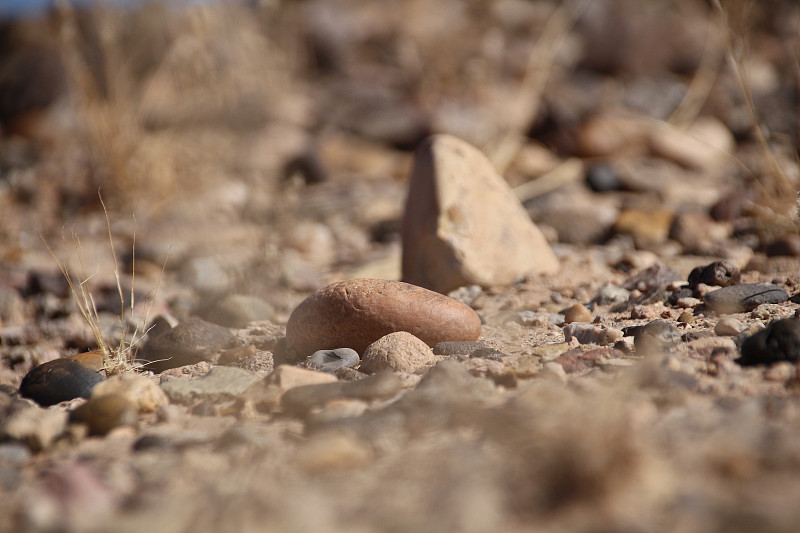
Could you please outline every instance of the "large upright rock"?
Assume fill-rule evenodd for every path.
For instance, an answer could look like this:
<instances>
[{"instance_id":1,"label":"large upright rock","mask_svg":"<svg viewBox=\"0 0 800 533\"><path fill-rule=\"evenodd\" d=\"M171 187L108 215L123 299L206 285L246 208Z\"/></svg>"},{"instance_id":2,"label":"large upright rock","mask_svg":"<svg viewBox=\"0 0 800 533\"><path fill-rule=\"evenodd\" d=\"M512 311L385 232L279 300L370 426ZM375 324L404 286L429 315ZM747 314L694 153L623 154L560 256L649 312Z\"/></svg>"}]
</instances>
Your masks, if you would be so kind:
<instances>
[{"instance_id":1,"label":"large upright rock","mask_svg":"<svg viewBox=\"0 0 800 533\"><path fill-rule=\"evenodd\" d=\"M559 264L544 237L506 183L480 151L460 139L446 135L436 135L427 139L416 153L405 210L402 231L403 254L402 271L404 281L444 293L463 285L476 284L486 286L510 284L519 276L528 272L549 273L557 271Z\"/></svg>"}]
</instances>

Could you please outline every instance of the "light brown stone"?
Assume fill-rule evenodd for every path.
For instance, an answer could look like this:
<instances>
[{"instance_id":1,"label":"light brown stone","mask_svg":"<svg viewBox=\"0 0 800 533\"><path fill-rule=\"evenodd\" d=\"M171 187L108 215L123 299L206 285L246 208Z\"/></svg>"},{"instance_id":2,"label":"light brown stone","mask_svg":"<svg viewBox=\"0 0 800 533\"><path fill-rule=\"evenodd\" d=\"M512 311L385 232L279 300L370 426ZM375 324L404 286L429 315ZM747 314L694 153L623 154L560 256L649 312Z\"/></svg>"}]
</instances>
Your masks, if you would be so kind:
<instances>
[{"instance_id":1,"label":"light brown stone","mask_svg":"<svg viewBox=\"0 0 800 533\"><path fill-rule=\"evenodd\" d=\"M542 233L536 226L507 184L481 152L464 141L448 135L437 135L429 138L417 151L411 176L402 229L403 254L402 271L404 281L444 293L461 286L474 284L488 286L509 284L525 273L552 273L558 269L559 264Z\"/></svg>"},{"instance_id":2,"label":"light brown stone","mask_svg":"<svg viewBox=\"0 0 800 533\"><path fill-rule=\"evenodd\" d=\"M139 412L154 412L158 407L169 404L169 399L161 388L152 380L140 375L130 373L113 376L95 386L92 390L92 399L112 394L118 394L125 397L131 403L137 406Z\"/></svg>"},{"instance_id":3,"label":"light brown stone","mask_svg":"<svg viewBox=\"0 0 800 533\"><path fill-rule=\"evenodd\" d=\"M584 306L580 304L573 304L565 313L565 322L569 324L575 322L590 322L592 319L592 315L590 311Z\"/></svg>"},{"instance_id":4,"label":"light brown stone","mask_svg":"<svg viewBox=\"0 0 800 533\"><path fill-rule=\"evenodd\" d=\"M368 373L374 373L387 368L400 372L414 373L434 364L435 358L431 347L421 340L408 332L401 331L386 335L368 346L364 353L360 367L361 371Z\"/></svg>"},{"instance_id":5,"label":"light brown stone","mask_svg":"<svg viewBox=\"0 0 800 533\"><path fill-rule=\"evenodd\" d=\"M401 331L407 331L431 346L443 341L454 340L477 340L481 331L480 317L468 306L441 294L402 282L373 279L358 279L334 283L313 293L292 312L286 327L286 345L299 360L318 350L348 347L362 354L371 343L390 333Z\"/></svg>"},{"instance_id":6,"label":"light brown stone","mask_svg":"<svg viewBox=\"0 0 800 533\"><path fill-rule=\"evenodd\" d=\"M296 367L289 365L280 365L264 380L267 385L274 385L285 391L300 386L336 382L337 378L332 374Z\"/></svg>"}]
</instances>

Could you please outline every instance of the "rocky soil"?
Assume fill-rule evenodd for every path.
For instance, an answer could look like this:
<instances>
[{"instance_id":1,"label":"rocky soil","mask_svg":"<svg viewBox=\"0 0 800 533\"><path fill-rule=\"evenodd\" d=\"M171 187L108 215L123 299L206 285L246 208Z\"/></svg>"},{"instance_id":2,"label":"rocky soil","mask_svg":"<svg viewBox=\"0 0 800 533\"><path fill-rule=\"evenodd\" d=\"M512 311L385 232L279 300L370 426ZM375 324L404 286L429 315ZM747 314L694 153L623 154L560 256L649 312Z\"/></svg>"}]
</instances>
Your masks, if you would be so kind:
<instances>
[{"instance_id":1,"label":"rocky soil","mask_svg":"<svg viewBox=\"0 0 800 533\"><path fill-rule=\"evenodd\" d=\"M797 100L800 9L793 1L729 2L628 0L461 2L308 0L172 8L156 2L127 8L57 9L44 17L0 24L0 532L348 531L793 532L800 529L800 247L795 201L800 179Z\"/></svg>"}]
</instances>

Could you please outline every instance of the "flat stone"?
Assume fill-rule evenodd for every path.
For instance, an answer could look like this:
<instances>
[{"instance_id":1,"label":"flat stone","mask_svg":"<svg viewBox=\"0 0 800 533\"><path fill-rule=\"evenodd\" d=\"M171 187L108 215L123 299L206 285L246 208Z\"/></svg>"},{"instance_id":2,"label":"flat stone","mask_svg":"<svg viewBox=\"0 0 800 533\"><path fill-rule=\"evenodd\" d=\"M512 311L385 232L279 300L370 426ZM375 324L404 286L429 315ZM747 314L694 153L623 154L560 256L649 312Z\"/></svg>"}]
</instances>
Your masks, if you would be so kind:
<instances>
[{"instance_id":1,"label":"flat stone","mask_svg":"<svg viewBox=\"0 0 800 533\"><path fill-rule=\"evenodd\" d=\"M342 367L354 367L359 365L360 361L359 355L355 350L348 348L338 348L331 350L319 350L310 356L309 363L313 365L320 370L327 372L333 372Z\"/></svg>"},{"instance_id":2,"label":"flat stone","mask_svg":"<svg viewBox=\"0 0 800 533\"><path fill-rule=\"evenodd\" d=\"M433 355L444 355L448 356L453 355L469 355L479 349L487 347L482 341L444 341L436 344L433 348Z\"/></svg>"},{"instance_id":3,"label":"flat stone","mask_svg":"<svg viewBox=\"0 0 800 533\"><path fill-rule=\"evenodd\" d=\"M485 156L473 146L453 136L436 135L427 139L416 152L402 226L402 274L405 281L444 293L465 285L477 284L483 286L508 285L526 273L554 273L560 266L542 233L535 225L504 179L499 175Z\"/></svg>"},{"instance_id":4,"label":"flat stone","mask_svg":"<svg viewBox=\"0 0 800 533\"><path fill-rule=\"evenodd\" d=\"M768 365L783 361L795 363L800 359L800 320L793 318L776 320L766 328L752 335L743 342L741 348L741 357L735 361L743 366Z\"/></svg>"},{"instance_id":5,"label":"flat stone","mask_svg":"<svg viewBox=\"0 0 800 533\"><path fill-rule=\"evenodd\" d=\"M158 407L169 404L169 400L164 392L152 379L133 373L126 373L113 376L95 386L90 397L95 398L112 394L122 395L135 405L139 412L155 412Z\"/></svg>"},{"instance_id":6,"label":"flat stone","mask_svg":"<svg viewBox=\"0 0 800 533\"><path fill-rule=\"evenodd\" d=\"M192 317L180 323L175 327L158 336L147 341L138 354L139 358L147 362L145 369L157 372L186 365L194 364L204 361L213 362L215 358L222 350L232 347L235 343L235 335L227 328L198 318Z\"/></svg>"},{"instance_id":7,"label":"flat stone","mask_svg":"<svg viewBox=\"0 0 800 533\"><path fill-rule=\"evenodd\" d=\"M752 284L742 284L725 287L706 294L704 300L707 306L718 313L729 314L750 311L762 304L769 303L781 303L788 300L788 295L782 288L770 283L756 283Z\"/></svg>"},{"instance_id":8,"label":"flat stone","mask_svg":"<svg viewBox=\"0 0 800 533\"><path fill-rule=\"evenodd\" d=\"M368 346L363 355L360 368L362 372L373 373L387 368L399 372L414 373L434 364L435 360L432 349L424 342L408 332L402 331L388 334Z\"/></svg>"},{"instance_id":9,"label":"flat stone","mask_svg":"<svg viewBox=\"0 0 800 533\"><path fill-rule=\"evenodd\" d=\"M654 355L664 353L670 353L681 340L680 333L675 326L662 320L654 320L640 328L634 336L634 345L638 355Z\"/></svg>"},{"instance_id":10,"label":"flat stone","mask_svg":"<svg viewBox=\"0 0 800 533\"><path fill-rule=\"evenodd\" d=\"M50 361L37 366L27 373L21 382L19 389L22 396L33 400L43 406L48 406L80 397L86 398L90 396L93 387L105 379L103 357L101 351L93 351Z\"/></svg>"},{"instance_id":11,"label":"flat stone","mask_svg":"<svg viewBox=\"0 0 800 533\"><path fill-rule=\"evenodd\" d=\"M257 379L254 373L237 368L220 366L212 368L206 375L194 380L175 379L171 378L161 382L161 387L172 402L187 404L196 399L200 399L217 402L233 399L244 393Z\"/></svg>"},{"instance_id":12,"label":"flat stone","mask_svg":"<svg viewBox=\"0 0 800 533\"><path fill-rule=\"evenodd\" d=\"M362 354L367 346L389 333L407 331L431 346L443 341L454 340L477 340L481 331L481 321L476 312L466 305L438 293L402 282L372 279L358 279L335 283L317 291L304 300L291 314L286 327L286 346L300 360L318 350L348 347Z\"/></svg>"},{"instance_id":13,"label":"flat stone","mask_svg":"<svg viewBox=\"0 0 800 533\"><path fill-rule=\"evenodd\" d=\"M300 386L336 382L337 378L331 374L297 367L289 365L279 365L271 374L264 379L264 384L278 386L280 390L285 391Z\"/></svg>"}]
</instances>

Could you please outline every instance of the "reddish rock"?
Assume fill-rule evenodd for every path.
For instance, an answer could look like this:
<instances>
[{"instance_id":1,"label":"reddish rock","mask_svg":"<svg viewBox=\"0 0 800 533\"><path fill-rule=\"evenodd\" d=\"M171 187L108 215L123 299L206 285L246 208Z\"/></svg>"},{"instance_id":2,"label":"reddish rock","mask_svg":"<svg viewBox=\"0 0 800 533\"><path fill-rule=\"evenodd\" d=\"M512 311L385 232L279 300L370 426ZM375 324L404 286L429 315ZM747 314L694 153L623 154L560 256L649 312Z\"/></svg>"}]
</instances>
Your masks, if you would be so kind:
<instances>
[{"instance_id":1,"label":"reddish rock","mask_svg":"<svg viewBox=\"0 0 800 533\"><path fill-rule=\"evenodd\" d=\"M399 331L407 331L431 346L443 341L477 340L482 329L479 315L467 305L435 292L403 282L373 279L358 279L334 283L313 293L292 312L286 327L286 345L299 360L318 350L348 347L362 354L369 345L387 334Z\"/></svg>"},{"instance_id":2,"label":"reddish rock","mask_svg":"<svg viewBox=\"0 0 800 533\"><path fill-rule=\"evenodd\" d=\"M518 277L527 273L554 273L560 266L542 233L531 220L524 208L504 180L480 151L460 139L445 135L437 135L428 139L417 151L411 176L402 229L402 274L405 281L444 293L465 285L495 286L513 283Z\"/></svg>"}]
</instances>

